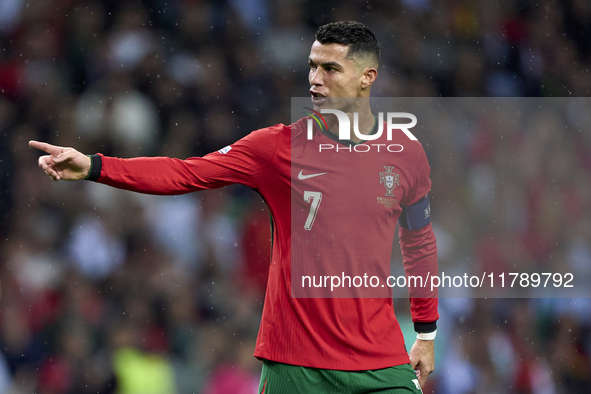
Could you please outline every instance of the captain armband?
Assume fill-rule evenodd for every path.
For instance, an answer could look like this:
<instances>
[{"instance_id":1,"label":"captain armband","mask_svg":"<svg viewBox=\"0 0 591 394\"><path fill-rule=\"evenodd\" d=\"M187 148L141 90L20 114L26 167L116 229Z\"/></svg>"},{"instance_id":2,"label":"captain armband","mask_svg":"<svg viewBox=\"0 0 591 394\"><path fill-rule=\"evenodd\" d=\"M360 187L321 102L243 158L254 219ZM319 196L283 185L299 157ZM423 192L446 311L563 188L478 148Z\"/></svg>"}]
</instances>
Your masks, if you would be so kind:
<instances>
[{"instance_id":1,"label":"captain armband","mask_svg":"<svg viewBox=\"0 0 591 394\"><path fill-rule=\"evenodd\" d=\"M427 226L430 222L430 204L428 196L427 194L426 196L414 204L406 207L402 207L402 212L398 220L399 225L404 228L410 230L417 230Z\"/></svg>"}]
</instances>

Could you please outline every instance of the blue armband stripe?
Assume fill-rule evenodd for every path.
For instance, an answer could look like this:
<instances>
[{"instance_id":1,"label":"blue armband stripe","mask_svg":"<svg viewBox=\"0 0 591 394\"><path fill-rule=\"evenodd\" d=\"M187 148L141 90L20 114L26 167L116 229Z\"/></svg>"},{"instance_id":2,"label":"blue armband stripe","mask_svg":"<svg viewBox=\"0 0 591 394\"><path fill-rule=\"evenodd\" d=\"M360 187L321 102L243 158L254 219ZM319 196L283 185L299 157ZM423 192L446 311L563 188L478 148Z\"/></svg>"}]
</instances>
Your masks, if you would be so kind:
<instances>
[{"instance_id":1,"label":"blue armband stripe","mask_svg":"<svg viewBox=\"0 0 591 394\"><path fill-rule=\"evenodd\" d=\"M400 226L406 229L413 230L417 230L422 228L426 226L430 223L430 204L429 200L428 195L414 204L406 207L402 207L402 212L398 220Z\"/></svg>"}]
</instances>

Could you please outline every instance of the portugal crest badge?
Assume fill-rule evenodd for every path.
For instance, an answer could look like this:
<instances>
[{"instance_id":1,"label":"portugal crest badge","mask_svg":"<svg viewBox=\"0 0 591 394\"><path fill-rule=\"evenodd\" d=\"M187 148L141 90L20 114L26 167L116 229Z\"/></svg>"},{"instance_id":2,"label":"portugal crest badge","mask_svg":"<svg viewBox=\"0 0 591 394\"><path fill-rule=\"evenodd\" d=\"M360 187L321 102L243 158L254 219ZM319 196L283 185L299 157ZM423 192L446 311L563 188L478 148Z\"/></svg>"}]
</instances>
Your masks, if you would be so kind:
<instances>
[{"instance_id":1,"label":"portugal crest badge","mask_svg":"<svg viewBox=\"0 0 591 394\"><path fill-rule=\"evenodd\" d=\"M383 184L387 191L385 195L387 197L395 197L392 193L397 184L399 186L399 173L393 173L394 166L383 166L386 171L379 173L380 179L380 184Z\"/></svg>"}]
</instances>

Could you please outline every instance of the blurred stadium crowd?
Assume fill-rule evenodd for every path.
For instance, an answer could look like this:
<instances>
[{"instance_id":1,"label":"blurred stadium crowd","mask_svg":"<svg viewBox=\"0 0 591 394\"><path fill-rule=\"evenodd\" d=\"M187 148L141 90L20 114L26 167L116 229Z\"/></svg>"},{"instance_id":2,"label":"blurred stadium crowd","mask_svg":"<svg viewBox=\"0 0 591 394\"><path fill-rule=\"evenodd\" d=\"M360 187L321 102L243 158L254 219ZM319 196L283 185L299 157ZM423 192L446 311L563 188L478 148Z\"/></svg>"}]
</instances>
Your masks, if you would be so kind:
<instances>
[{"instance_id":1,"label":"blurred stadium crowd","mask_svg":"<svg viewBox=\"0 0 591 394\"><path fill-rule=\"evenodd\" d=\"M263 126L289 122L290 97L307 96L307 57L316 27L333 20L360 20L375 30L382 45L382 60L374 96L588 96L591 85L591 3L587 0L505 0L501 1L431 0L268 1L264 0L54 0L0 0L0 393L118 393L122 394L251 393L258 387L260 363L252 357L266 283L270 235L268 211L257 194L241 186L177 197L142 196L86 182L52 183L35 164L39 153L28 148L27 141L32 138L93 153L121 156L162 155L185 158L218 149ZM485 269L526 261L532 269L572 272L591 281L591 132L588 127L564 127L566 120L549 115L533 130L503 129L490 125L462 133L434 133L421 138L431 162L433 217L442 263L457 260ZM591 304L588 299L462 299L441 299L436 368L425 393L591 393ZM397 315L409 341L414 339L406 300L397 300Z\"/></svg>"}]
</instances>

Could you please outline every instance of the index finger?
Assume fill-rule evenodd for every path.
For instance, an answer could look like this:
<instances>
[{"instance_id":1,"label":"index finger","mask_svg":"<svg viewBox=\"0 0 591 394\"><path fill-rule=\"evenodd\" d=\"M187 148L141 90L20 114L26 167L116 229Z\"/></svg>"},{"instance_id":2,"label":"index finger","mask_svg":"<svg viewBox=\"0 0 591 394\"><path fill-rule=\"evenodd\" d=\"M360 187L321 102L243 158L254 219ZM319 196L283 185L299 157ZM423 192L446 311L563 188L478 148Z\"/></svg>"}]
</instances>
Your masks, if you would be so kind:
<instances>
[{"instance_id":1,"label":"index finger","mask_svg":"<svg viewBox=\"0 0 591 394\"><path fill-rule=\"evenodd\" d=\"M56 156L61 153L62 149L61 147L55 146L44 142L34 141L36 140L32 140L30 141L29 142L29 146L43 151L52 155Z\"/></svg>"}]
</instances>

